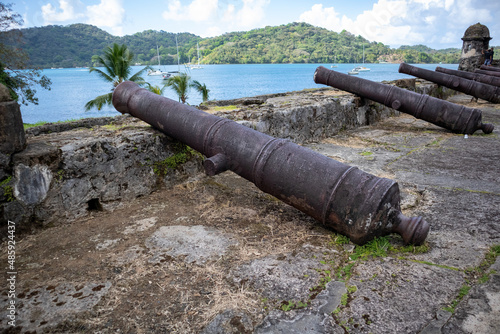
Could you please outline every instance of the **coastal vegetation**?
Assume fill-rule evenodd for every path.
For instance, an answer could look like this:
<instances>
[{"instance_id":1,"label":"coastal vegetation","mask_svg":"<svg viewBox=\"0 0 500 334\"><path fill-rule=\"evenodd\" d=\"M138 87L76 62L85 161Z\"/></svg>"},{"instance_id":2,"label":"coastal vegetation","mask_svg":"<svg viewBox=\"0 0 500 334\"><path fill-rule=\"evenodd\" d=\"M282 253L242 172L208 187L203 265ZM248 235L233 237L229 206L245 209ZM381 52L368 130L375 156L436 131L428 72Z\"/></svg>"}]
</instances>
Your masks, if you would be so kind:
<instances>
[{"instance_id":1,"label":"coastal vegetation","mask_svg":"<svg viewBox=\"0 0 500 334\"><path fill-rule=\"evenodd\" d=\"M0 2L0 83L6 86L12 98L13 99L23 104L33 103L38 104L35 87L39 86L50 91L51 82L49 78L41 74L41 71L35 67L31 67L31 70L24 70L30 64L29 55L20 45L22 36L21 31L9 29L12 27L22 25L23 21L20 15L12 11L11 5Z\"/></svg>"},{"instance_id":2,"label":"coastal vegetation","mask_svg":"<svg viewBox=\"0 0 500 334\"><path fill-rule=\"evenodd\" d=\"M91 61L93 55L98 54L107 46L114 43L127 45L134 55L133 64L158 65L157 45L159 50L160 63L164 65L177 64L177 56L181 63L197 63L197 42L199 46L201 63L206 64L294 63L359 63L394 62L423 63L458 63L461 49L450 49L434 50L423 45L411 46L402 46L394 50L383 43L371 42L360 36L356 36L345 30L339 33L305 23L291 23L285 25L228 33L212 38L204 38L188 33L180 33L176 34L164 31L149 30L122 37L114 36L94 26L86 24L74 24L66 26L48 26L0 32L5 37L21 32L23 36L23 41L12 41L10 46L23 49L30 59L28 64L29 68L89 67L95 65ZM175 40L177 36L179 50L178 57Z\"/></svg>"}]
</instances>

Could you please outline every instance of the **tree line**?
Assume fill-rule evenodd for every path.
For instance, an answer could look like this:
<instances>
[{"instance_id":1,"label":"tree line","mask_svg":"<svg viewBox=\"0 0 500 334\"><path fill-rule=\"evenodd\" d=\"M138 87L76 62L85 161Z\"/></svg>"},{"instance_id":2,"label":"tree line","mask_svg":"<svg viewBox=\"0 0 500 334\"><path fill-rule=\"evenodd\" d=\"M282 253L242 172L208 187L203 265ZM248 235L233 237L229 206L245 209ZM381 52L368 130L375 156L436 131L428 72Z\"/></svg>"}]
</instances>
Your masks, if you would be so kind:
<instances>
[{"instance_id":1,"label":"tree line","mask_svg":"<svg viewBox=\"0 0 500 334\"><path fill-rule=\"evenodd\" d=\"M1 32L5 40L13 41L10 46L23 49L29 58L27 65L32 68L85 67L93 66L91 60L93 56L100 53L105 47L114 43L127 45L134 55L133 62L143 65L158 65L157 46L161 65L177 64L178 56L180 63L197 63L197 42L203 64L241 64L264 63L359 63L363 62L372 63L385 61L392 62L425 63L458 63L461 49L434 50L424 46L403 46L397 49L393 49L381 43L371 42L360 36L356 36L345 30L339 33L304 23L291 23L285 25L256 29L244 32L233 32L210 38L204 38L188 33L180 33L176 34L164 31L149 30L121 37L114 36L94 26L85 24L74 24L66 26L54 25ZM20 42L5 37L21 32L23 38ZM176 38L179 52L177 54Z\"/></svg>"}]
</instances>

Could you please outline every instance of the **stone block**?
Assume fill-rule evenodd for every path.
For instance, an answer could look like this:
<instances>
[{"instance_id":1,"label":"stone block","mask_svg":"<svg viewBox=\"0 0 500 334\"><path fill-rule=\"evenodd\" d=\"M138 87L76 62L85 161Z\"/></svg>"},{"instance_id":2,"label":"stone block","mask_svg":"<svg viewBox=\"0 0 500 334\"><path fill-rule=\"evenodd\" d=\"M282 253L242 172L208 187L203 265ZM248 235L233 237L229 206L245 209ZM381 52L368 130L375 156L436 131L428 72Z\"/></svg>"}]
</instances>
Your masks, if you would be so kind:
<instances>
[{"instance_id":1,"label":"stone block","mask_svg":"<svg viewBox=\"0 0 500 334\"><path fill-rule=\"evenodd\" d=\"M22 151L26 145L26 141L20 109L19 104L14 101L9 101L5 102L0 102L0 152L7 154Z\"/></svg>"}]
</instances>

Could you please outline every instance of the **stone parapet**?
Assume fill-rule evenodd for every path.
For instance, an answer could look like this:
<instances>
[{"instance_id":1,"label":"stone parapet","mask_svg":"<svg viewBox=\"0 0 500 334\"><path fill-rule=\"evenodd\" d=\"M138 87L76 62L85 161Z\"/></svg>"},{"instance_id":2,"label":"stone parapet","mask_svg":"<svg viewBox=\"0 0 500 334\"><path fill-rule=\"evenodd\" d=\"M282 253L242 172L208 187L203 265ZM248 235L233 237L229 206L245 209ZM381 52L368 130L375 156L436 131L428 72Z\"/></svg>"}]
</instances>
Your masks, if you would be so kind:
<instances>
[{"instance_id":1,"label":"stone parapet","mask_svg":"<svg viewBox=\"0 0 500 334\"><path fill-rule=\"evenodd\" d=\"M184 146L153 129L148 125L130 117L126 118L120 117L117 122L91 128L79 127L72 130L28 137L28 144L25 150L12 155L10 175L2 181L3 194L0 194L0 218L3 228L8 220L17 222L19 231L27 231L35 226L58 225L91 215L94 211L112 210L127 203L137 197L147 195L163 186L176 183L200 172L201 165L199 157L183 151ZM176 166L169 165L169 159L178 154L184 155L183 163Z\"/></svg>"}]
</instances>

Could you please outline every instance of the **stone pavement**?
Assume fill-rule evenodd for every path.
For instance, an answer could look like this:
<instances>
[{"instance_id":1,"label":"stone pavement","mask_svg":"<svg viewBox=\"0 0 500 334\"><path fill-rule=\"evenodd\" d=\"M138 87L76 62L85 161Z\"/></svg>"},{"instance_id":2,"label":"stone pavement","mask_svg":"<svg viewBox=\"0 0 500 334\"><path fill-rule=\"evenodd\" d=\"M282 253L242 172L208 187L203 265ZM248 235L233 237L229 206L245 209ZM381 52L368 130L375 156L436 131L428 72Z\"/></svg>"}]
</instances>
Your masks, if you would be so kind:
<instances>
[{"instance_id":1,"label":"stone pavement","mask_svg":"<svg viewBox=\"0 0 500 334\"><path fill-rule=\"evenodd\" d=\"M4 332L91 333L425 333L500 333L500 227L500 106L484 102L472 103L466 95L456 95L449 100L483 109L483 122L495 124L496 130L487 136L479 132L466 138L405 115L388 118L376 124L342 132L336 136L305 145L325 155L379 176L396 180L401 188L403 213L408 216L421 215L431 224L431 230L425 245L417 247L403 245L399 236L393 235L379 239L363 247L357 246L294 209L261 192L252 185L231 173L209 177L198 175L180 184L137 199L111 212L97 212L91 217L69 224L45 229L18 241L16 251L20 275L17 284L17 328L8 326L7 291L0 295L0 327Z\"/></svg>"}]
</instances>

